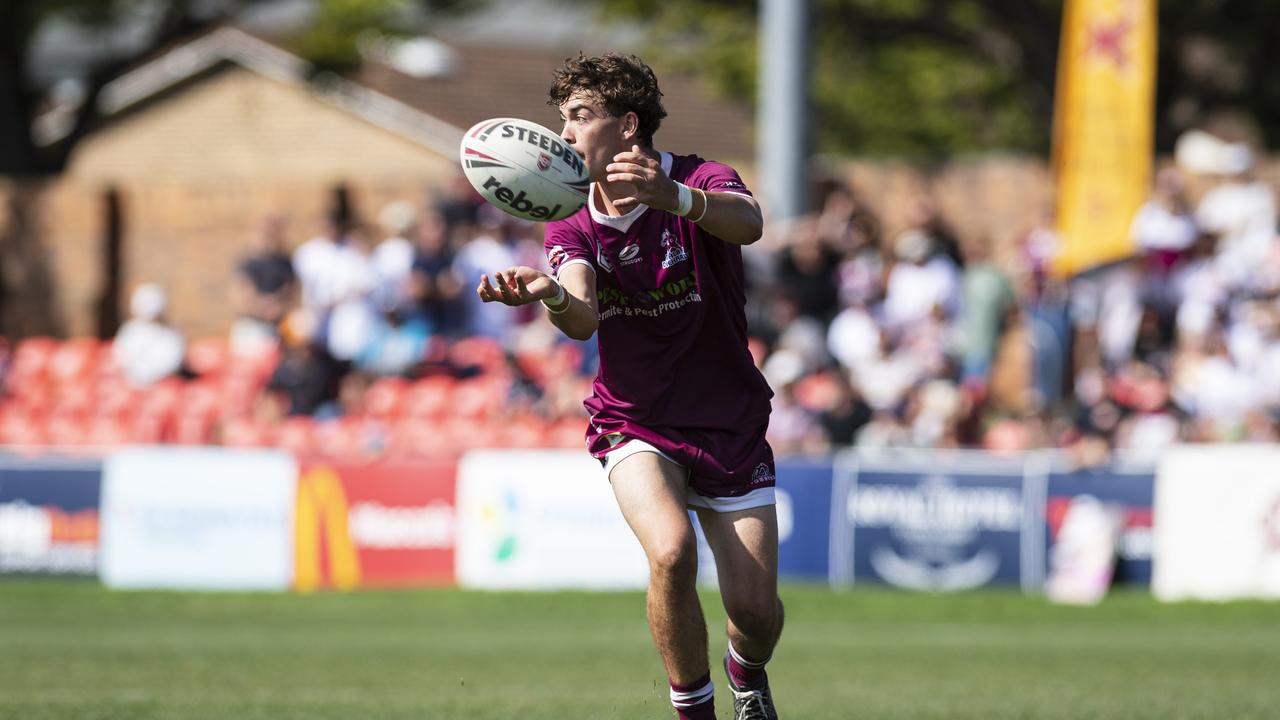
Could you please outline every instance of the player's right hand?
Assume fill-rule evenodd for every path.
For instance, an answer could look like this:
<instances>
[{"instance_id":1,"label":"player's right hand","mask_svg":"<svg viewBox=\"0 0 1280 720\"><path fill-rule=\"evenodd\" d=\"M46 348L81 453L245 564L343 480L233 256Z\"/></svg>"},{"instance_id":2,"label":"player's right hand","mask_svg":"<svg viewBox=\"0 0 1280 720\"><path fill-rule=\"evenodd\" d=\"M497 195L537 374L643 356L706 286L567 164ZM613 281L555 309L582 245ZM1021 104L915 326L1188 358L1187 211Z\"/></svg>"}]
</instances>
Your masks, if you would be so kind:
<instances>
[{"instance_id":1,"label":"player's right hand","mask_svg":"<svg viewBox=\"0 0 1280 720\"><path fill-rule=\"evenodd\" d=\"M482 275L476 292L483 302L499 302L512 306L520 306L541 300L554 298L557 293L556 282L541 271L527 266L518 266L494 273L492 285L488 275Z\"/></svg>"}]
</instances>

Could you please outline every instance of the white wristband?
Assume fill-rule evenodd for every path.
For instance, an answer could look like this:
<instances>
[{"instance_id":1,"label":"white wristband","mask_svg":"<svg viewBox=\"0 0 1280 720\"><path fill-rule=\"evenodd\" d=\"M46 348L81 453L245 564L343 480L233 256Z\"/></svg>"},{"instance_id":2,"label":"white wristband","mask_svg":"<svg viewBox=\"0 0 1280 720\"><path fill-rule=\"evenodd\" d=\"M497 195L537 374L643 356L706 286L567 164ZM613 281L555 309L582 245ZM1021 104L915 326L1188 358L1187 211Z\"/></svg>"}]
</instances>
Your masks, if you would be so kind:
<instances>
[{"instance_id":1,"label":"white wristband","mask_svg":"<svg viewBox=\"0 0 1280 720\"><path fill-rule=\"evenodd\" d=\"M567 295L562 285L553 279L557 288L557 293L555 297L550 300L543 299L541 301L547 311L553 314L562 314L568 310L569 304L567 301Z\"/></svg>"},{"instance_id":2,"label":"white wristband","mask_svg":"<svg viewBox=\"0 0 1280 720\"><path fill-rule=\"evenodd\" d=\"M685 184L677 182L677 207L673 210L674 214L682 217L686 216L691 211L693 204L693 198L691 189Z\"/></svg>"},{"instance_id":3,"label":"white wristband","mask_svg":"<svg viewBox=\"0 0 1280 720\"><path fill-rule=\"evenodd\" d=\"M705 217L708 209L709 203L708 197L704 190L698 189L695 191L702 196L703 202L703 207L701 212L697 218L689 218L692 222L696 224L702 221Z\"/></svg>"}]
</instances>

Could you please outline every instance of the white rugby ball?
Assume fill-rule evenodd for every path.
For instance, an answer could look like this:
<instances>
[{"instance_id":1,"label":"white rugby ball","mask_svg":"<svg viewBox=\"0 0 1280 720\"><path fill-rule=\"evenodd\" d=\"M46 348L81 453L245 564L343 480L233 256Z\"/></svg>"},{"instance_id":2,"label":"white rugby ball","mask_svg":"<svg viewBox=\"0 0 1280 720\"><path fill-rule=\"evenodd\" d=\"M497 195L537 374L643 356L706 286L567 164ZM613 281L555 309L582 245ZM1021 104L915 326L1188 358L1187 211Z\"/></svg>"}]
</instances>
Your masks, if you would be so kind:
<instances>
[{"instance_id":1,"label":"white rugby ball","mask_svg":"<svg viewBox=\"0 0 1280 720\"><path fill-rule=\"evenodd\" d=\"M579 154L560 139L559 134L535 123L515 118L495 118L479 122L467 131L461 143L460 158L464 174L479 193L491 204L516 217L536 221L552 221L569 217L585 204L590 183L585 165Z\"/></svg>"}]
</instances>

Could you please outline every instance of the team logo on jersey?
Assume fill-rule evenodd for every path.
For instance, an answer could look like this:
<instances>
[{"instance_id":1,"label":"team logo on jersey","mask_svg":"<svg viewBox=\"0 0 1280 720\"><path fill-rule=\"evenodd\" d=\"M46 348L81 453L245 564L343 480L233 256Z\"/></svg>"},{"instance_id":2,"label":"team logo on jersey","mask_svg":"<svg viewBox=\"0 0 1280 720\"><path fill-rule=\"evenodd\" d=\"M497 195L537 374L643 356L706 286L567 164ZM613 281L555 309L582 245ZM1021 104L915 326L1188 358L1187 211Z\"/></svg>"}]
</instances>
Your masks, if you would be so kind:
<instances>
[{"instance_id":1,"label":"team logo on jersey","mask_svg":"<svg viewBox=\"0 0 1280 720\"><path fill-rule=\"evenodd\" d=\"M745 190L745 185L739 181L735 180L723 180L720 185L721 189L738 190Z\"/></svg>"},{"instance_id":2,"label":"team logo on jersey","mask_svg":"<svg viewBox=\"0 0 1280 720\"><path fill-rule=\"evenodd\" d=\"M552 160L551 156L545 153L540 153L538 159L537 163L539 170L546 171L551 166Z\"/></svg>"},{"instance_id":3,"label":"team logo on jersey","mask_svg":"<svg viewBox=\"0 0 1280 720\"><path fill-rule=\"evenodd\" d=\"M643 258L639 257L640 249L638 245L634 242L625 246L618 256L621 265L623 266L640 262Z\"/></svg>"},{"instance_id":4,"label":"team logo on jersey","mask_svg":"<svg viewBox=\"0 0 1280 720\"><path fill-rule=\"evenodd\" d=\"M679 238L671 233L669 229L663 229L661 244L665 251L662 267L665 269L673 266L688 259L688 255Z\"/></svg>"},{"instance_id":5,"label":"team logo on jersey","mask_svg":"<svg viewBox=\"0 0 1280 720\"><path fill-rule=\"evenodd\" d=\"M560 267L567 258L567 253L562 245L556 245L547 252L548 262L553 273L558 273Z\"/></svg>"},{"instance_id":6,"label":"team logo on jersey","mask_svg":"<svg viewBox=\"0 0 1280 720\"><path fill-rule=\"evenodd\" d=\"M768 482L775 482L775 477L767 463L760 463L755 468L752 475L751 485L762 484Z\"/></svg>"},{"instance_id":7,"label":"team logo on jersey","mask_svg":"<svg viewBox=\"0 0 1280 720\"><path fill-rule=\"evenodd\" d=\"M596 257L598 266L606 272L612 272L613 268L612 264L608 259L603 249L603 245L597 248L597 255Z\"/></svg>"}]
</instances>

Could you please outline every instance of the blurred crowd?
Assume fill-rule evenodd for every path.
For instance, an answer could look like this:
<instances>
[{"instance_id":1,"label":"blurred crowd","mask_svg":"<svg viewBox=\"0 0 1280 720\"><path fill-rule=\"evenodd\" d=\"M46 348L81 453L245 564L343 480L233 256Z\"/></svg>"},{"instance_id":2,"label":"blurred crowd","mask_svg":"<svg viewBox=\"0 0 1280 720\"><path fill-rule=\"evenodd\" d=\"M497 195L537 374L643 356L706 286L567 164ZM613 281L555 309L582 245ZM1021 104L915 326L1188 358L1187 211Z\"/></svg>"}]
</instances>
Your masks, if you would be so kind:
<instances>
[{"instance_id":1,"label":"blurred crowd","mask_svg":"<svg viewBox=\"0 0 1280 720\"><path fill-rule=\"evenodd\" d=\"M1000 263L986 242L958 241L927 196L914 203L904 229L885 238L875 215L844 186L830 187L820 213L776 230L765 256L755 256L753 325L764 372L777 392L770 434L780 452L822 451L834 446L982 447L995 452L1050 447L1069 449L1082 463L1100 462L1116 449L1148 453L1177 442L1275 441L1280 413L1280 255L1273 188L1257 178L1250 148L1194 133L1180 143L1178 162L1157 172L1149 198L1131 221L1132 254L1065 279L1053 267L1060 246L1051 214L1024 232ZM1196 199L1188 191L1192 177L1203 190Z\"/></svg>"},{"instance_id":2,"label":"blurred crowd","mask_svg":"<svg viewBox=\"0 0 1280 720\"><path fill-rule=\"evenodd\" d=\"M846 184L825 183L814 214L767 228L765 239L745 250L751 349L775 393L769 436L778 454L819 453L846 446L980 447L999 452L1048 447L1069 449L1083 462L1103 461L1114 449L1152 451L1179 441L1276 441L1280 407L1280 256L1273 189L1256 177L1249 148L1194 135L1179 147L1178 163L1157 172L1149 199L1132 220L1133 254L1067 279L1053 269L1059 246L1051 214L1020 233L1013 246L996 248L985 238L958 237L927 193L913 200L893 231ZM581 404L596 370L595 342L568 341L544 320L540 304L517 309L481 303L473 292L481 274L518 264L545 267L540 225L516 220L483 203L461 176L423 203L394 202L364 219L339 192L320 233L299 243L286 214L263 217L234 273L228 297L238 316L225 338L188 342L166 318L166 290L151 282L133 290L129 319L103 353L121 384L119 406L147 397L165 409L149 430L116 433L128 441L181 441L184 418L195 413L186 441L248 445L343 446L371 455L390 449L439 448L447 435L454 449L478 443L578 446L585 418ZM11 353L0 411L0 440L65 441L65 436L34 435L21 424L38 412L59 413L58 384L42 398L18 353ZM89 398L85 428L112 402ZM346 427L342 443L322 428Z\"/></svg>"}]
</instances>

